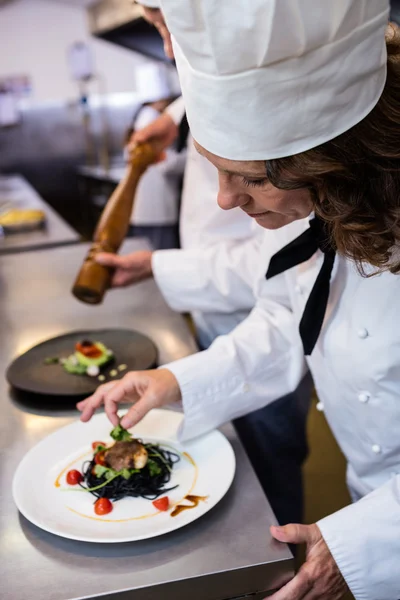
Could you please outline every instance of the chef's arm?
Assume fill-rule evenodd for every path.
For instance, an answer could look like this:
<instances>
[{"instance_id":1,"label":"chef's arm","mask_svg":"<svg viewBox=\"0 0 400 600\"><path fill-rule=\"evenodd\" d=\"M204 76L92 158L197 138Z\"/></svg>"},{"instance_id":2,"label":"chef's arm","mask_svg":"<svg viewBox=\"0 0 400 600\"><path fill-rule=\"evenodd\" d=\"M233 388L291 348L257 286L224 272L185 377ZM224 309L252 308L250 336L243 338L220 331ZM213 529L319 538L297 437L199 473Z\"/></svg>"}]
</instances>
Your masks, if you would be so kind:
<instances>
[{"instance_id":1,"label":"chef's arm","mask_svg":"<svg viewBox=\"0 0 400 600\"><path fill-rule=\"evenodd\" d=\"M150 170L155 168L159 170L160 174L166 177L171 176L178 176L183 177L186 165L187 155L186 148L180 152L178 152L172 148L168 148L165 153L165 159L162 161L151 167L142 175L142 180L150 171Z\"/></svg>"},{"instance_id":2,"label":"chef's arm","mask_svg":"<svg viewBox=\"0 0 400 600\"><path fill-rule=\"evenodd\" d=\"M270 292L269 297L261 299L247 318L228 335L219 337L207 350L195 355L179 360L164 367L173 373L180 387L185 416L181 432L182 439L188 439L209 431L230 420L260 408L296 389L306 370L301 342L293 315L282 294L286 285L282 275L268 282Z\"/></svg>"},{"instance_id":3,"label":"chef's arm","mask_svg":"<svg viewBox=\"0 0 400 600\"><path fill-rule=\"evenodd\" d=\"M317 523L325 540L353 595L358 600L398 600L400 596L400 569L399 565L400 549L400 475L397 475L384 485L357 502L323 519Z\"/></svg>"},{"instance_id":4,"label":"chef's arm","mask_svg":"<svg viewBox=\"0 0 400 600\"><path fill-rule=\"evenodd\" d=\"M164 110L164 114L168 114L177 126L179 125L185 113L185 108L184 101L182 95L175 100Z\"/></svg>"},{"instance_id":5,"label":"chef's arm","mask_svg":"<svg viewBox=\"0 0 400 600\"><path fill-rule=\"evenodd\" d=\"M143 128L133 132L128 146L128 150L134 148L136 144L155 141L156 139L158 147L165 149L169 147L176 139L179 133L179 124L185 112L185 109L182 97L180 97L169 106L159 117Z\"/></svg>"},{"instance_id":6,"label":"chef's arm","mask_svg":"<svg viewBox=\"0 0 400 600\"><path fill-rule=\"evenodd\" d=\"M228 313L238 310L250 310L255 304L253 289L260 260L260 250L262 229L261 232L243 240L225 240L206 249L168 250L154 252L152 258L152 271L158 286L166 301L173 310L180 312L190 312L194 311Z\"/></svg>"},{"instance_id":7,"label":"chef's arm","mask_svg":"<svg viewBox=\"0 0 400 600\"><path fill-rule=\"evenodd\" d=\"M268 281L264 280L257 304L248 317L228 335L219 337L207 350L163 366L159 370L127 373L120 383L101 385L93 395L77 405L82 412L81 420L87 421L92 417L96 409L104 403L111 422L117 422L118 403L140 397L122 420L123 427L132 427L152 408L181 401L184 409L184 419L180 434L183 441L210 431L230 420L260 408L293 391L297 388L306 370L302 346L296 321L290 307L285 274L281 274Z\"/></svg>"},{"instance_id":8,"label":"chef's arm","mask_svg":"<svg viewBox=\"0 0 400 600\"><path fill-rule=\"evenodd\" d=\"M126 255L118 255L107 253L101 253L96 256L96 262L114 269L112 287L121 287L133 284L148 278L154 276L160 290L170 307L179 312L190 312L194 311L228 313L238 310L249 310L255 305L255 298L252 290L251 275L258 257L258 243L252 238L246 241L222 243L212 249L202 250L181 250L139 251ZM147 180L142 178L143 187Z\"/></svg>"}]
</instances>

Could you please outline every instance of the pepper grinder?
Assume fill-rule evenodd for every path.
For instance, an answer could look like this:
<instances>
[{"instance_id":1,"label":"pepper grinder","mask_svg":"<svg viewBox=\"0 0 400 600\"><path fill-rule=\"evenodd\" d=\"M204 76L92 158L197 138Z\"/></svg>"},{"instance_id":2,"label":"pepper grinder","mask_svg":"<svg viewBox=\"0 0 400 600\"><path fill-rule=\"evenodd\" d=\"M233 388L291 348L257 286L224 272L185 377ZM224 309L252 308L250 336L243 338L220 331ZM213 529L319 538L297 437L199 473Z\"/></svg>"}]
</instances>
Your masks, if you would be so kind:
<instances>
[{"instance_id":1,"label":"pepper grinder","mask_svg":"<svg viewBox=\"0 0 400 600\"><path fill-rule=\"evenodd\" d=\"M148 166L154 163L160 154L160 150L148 143L136 145L132 152L126 174L113 193L105 206L94 234L93 243L82 265L72 289L73 295L79 300L88 304L98 304L102 302L105 293L110 286L113 270L99 264L95 260L96 253L105 252L117 253L127 233L133 206L136 188L141 176L146 170Z\"/></svg>"}]
</instances>

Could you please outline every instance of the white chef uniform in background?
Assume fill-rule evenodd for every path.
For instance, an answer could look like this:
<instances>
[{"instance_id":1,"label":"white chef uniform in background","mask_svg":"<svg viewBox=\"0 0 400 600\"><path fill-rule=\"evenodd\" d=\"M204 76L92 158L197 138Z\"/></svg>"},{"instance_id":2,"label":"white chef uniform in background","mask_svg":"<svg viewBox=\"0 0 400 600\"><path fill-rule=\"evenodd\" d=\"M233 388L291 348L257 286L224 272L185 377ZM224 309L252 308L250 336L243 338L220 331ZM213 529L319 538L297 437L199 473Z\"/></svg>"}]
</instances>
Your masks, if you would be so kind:
<instances>
[{"instance_id":1,"label":"white chef uniform in background","mask_svg":"<svg viewBox=\"0 0 400 600\"><path fill-rule=\"evenodd\" d=\"M194 320L200 345L205 348L219 335L227 333L245 318L254 305L255 299L252 291L253 267L257 260L264 231L240 210L225 212L216 203L218 188L218 177L216 169L195 150L190 132L187 144L187 160L184 176L179 224L180 232L181 250L164 250L153 253L152 264L154 277L167 303L177 312L191 312ZM184 115L183 98L179 98L165 110L178 125ZM214 285L216 271L221 274L224 285Z\"/></svg>"},{"instance_id":2,"label":"white chef uniform in background","mask_svg":"<svg viewBox=\"0 0 400 600\"><path fill-rule=\"evenodd\" d=\"M137 187L131 219L131 224L137 226L166 226L178 224L181 180L183 175L186 161L186 151L179 152L173 147L166 149L166 156L165 160L149 167L140 180ZM159 101L171 99L179 93L172 74L167 66L161 63L148 63L137 67L135 72L136 88L143 105L136 116L133 129L139 130L145 127L160 116L160 111L151 105Z\"/></svg>"},{"instance_id":3,"label":"white chef uniform in background","mask_svg":"<svg viewBox=\"0 0 400 600\"><path fill-rule=\"evenodd\" d=\"M317 3L311 0L252 1L240 9L220 0L166 0L161 4L170 30L174 37L174 49L191 131L200 144L213 153L234 160L260 160L295 154L330 140L362 120L373 109L383 89L386 73L384 34L389 5L383 0L339 0L334 3ZM372 278L362 278L351 261L336 256L325 322L313 352L307 360L332 429L348 461L348 481L354 497L364 498L317 523L356 600L397 600L400 596L400 326L399 311L400 277L387 272ZM185 414L182 436L187 438L215 428L227 420L256 409L295 389L304 370L304 358L298 327L307 299L323 262L320 251L307 262L266 282L263 264L255 291L259 301L249 317L230 335L218 338L208 351L168 365L180 384ZM297 221L265 237L266 253L280 249L309 226L307 221Z\"/></svg>"}]
</instances>

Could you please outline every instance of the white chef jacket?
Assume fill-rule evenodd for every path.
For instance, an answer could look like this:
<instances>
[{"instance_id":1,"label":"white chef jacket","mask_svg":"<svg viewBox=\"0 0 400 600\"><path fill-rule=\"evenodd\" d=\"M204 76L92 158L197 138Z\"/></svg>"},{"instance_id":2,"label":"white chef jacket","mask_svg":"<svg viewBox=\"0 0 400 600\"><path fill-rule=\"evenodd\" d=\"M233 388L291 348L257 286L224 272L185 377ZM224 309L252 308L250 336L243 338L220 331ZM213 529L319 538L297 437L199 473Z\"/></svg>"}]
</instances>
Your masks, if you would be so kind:
<instances>
[{"instance_id":1,"label":"white chef jacket","mask_svg":"<svg viewBox=\"0 0 400 600\"><path fill-rule=\"evenodd\" d=\"M356 600L398 600L400 596L400 319L399 315L400 277L387 272L370 278L361 277L353 262L337 256L332 274L329 301L323 326L313 353L307 360L329 423L348 462L348 481L353 494L361 500L318 522L321 532ZM216 428L225 422L259 408L296 389L304 370L305 362L298 327L307 300L323 261L323 254L319 252L308 261L267 281L265 277L266 265L260 263L260 272L255 284L257 303L250 315L229 335L218 338L208 350L167 365L181 387L185 417L180 436L186 439ZM308 228L308 220L302 220L265 235L262 255L270 256Z\"/></svg>"},{"instance_id":2,"label":"white chef jacket","mask_svg":"<svg viewBox=\"0 0 400 600\"><path fill-rule=\"evenodd\" d=\"M251 265L259 263L257 258L263 233L262 229L239 209L224 212L217 204L218 178L216 169L195 150L192 139L189 133L187 148L187 158L182 195L180 221L181 250L164 250L153 252L152 267L156 282L167 303L175 310L181 312L191 312L195 323L200 344L205 348L219 335L228 333L247 316L256 301L251 286ZM184 115L183 99L179 98L166 109L177 125ZM221 288L218 295L213 288L213 300L207 296L212 287L210 283L217 269L227 284Z\"/></svg>"},{"instance_id":3,"label":"white chef jacket","mask_svg":"<svg viewBox=\"0 0 400 600\"><path fill-rule=\"evenodd\" d=\"M158 226L175 225L179 219L179 205L181 180L185 169L186 159L186 149L179 153L172 147L166 149L166 158L162 161L148 167L140 179L136 189L134 204L131 217L131 224L138 226ZM149 106L144 106L140 110L135 120L135 129L140 130L148 125L161 115L157 110Z\"/></svg>"}]
</instances>

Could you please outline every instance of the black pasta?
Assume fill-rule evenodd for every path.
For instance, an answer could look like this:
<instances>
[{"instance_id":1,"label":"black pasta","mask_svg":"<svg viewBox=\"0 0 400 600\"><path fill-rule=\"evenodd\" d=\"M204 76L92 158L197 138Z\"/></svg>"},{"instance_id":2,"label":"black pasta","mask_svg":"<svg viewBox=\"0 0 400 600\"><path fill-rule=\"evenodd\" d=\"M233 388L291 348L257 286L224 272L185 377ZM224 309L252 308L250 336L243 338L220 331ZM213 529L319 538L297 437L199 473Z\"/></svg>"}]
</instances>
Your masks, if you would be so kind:
<instances>
[{"instance_id":1,"label":"black pasta","mask_svg":"<svg viewBox=\"0 0 400 600\"><path fill-rule=\"evenodd\" d=\"M106 475L99 477L92 472L96 465L94 458L90 461L86 461L83 466L83 473L84 481L79 485L84 489L88 491L97 498L106 498L112 501L116 501L126 497L141 497L150 500L154 500L163 494L174 489L179 486L165 487L170 481L173 467L180 459L179 455L158 445L149 443L144 445L153 465L156 464L156 468L151 469L149 463L139 471L134 473L127 479L120 475L112 479L107 483ZM98 489L91 489L103 485Z\"/></svg>"}]
</instances>

